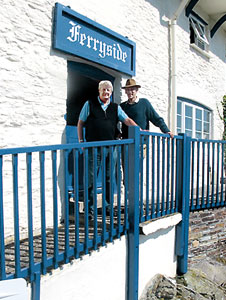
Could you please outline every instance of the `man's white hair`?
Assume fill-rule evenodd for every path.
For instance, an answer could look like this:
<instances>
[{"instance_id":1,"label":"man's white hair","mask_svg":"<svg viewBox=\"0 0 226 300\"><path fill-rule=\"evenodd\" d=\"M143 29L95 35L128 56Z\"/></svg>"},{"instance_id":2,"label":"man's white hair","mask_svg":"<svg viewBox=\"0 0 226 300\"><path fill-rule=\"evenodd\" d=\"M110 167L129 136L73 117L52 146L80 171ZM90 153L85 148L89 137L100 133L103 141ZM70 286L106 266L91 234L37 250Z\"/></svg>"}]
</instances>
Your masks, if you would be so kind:
<instances>
[{"instance_id":1,"label":"man's white hair","mask_svg":"<svg viewBox=\"0 0 226 300\"><path fill-rule=\"evenodd\" d=\"M110 87L113 92L113 87L111 81L105 80L101 81L100 80L98 88L99 90L104 88L107 87L109 88Z\"/></svg>"}]
</instances>

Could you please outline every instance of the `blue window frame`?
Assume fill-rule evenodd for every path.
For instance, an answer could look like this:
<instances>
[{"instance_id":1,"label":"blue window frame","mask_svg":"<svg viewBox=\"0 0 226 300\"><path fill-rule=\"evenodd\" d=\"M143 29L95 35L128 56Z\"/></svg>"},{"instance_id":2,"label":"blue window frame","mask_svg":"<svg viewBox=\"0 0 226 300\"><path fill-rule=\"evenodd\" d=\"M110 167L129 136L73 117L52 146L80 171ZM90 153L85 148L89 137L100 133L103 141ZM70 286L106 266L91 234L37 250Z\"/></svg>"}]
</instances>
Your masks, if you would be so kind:
<instances>
[{"instance_id":1,"label":"blue window frame","mask_svg":"<svg viewBox=\"0 0 226 300\"><path fill-rule=\"evenodd\" d=\"M211 139L211 124L212 112L206 107L186 98L178 97L177 102L177 133L185 133L189 136L194 138Z\"/></svg>"}]
</instances>

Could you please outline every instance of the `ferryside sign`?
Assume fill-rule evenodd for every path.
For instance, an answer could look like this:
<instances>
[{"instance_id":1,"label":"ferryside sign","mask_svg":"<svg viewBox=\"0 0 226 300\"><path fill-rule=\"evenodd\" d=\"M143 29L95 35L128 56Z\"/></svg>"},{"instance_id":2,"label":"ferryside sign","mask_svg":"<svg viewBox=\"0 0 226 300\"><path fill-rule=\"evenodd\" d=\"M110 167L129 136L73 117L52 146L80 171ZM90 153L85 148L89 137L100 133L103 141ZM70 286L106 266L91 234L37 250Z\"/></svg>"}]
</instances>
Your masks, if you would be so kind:
<instances>
[{"instance_id":1,"label":"ferryside sign","mask_svg":"<svg viewBox=\"0 0 226 300\"><path fill-rule=\"evenodd\" d=\"M135 75L135 52L136 50L135 43L105 27L85 17L70 9L69 7L56 3L55 6L55 14L53 42L53 48L79 57L105 66L126 74Z\"/></svg>"}]
</instances>

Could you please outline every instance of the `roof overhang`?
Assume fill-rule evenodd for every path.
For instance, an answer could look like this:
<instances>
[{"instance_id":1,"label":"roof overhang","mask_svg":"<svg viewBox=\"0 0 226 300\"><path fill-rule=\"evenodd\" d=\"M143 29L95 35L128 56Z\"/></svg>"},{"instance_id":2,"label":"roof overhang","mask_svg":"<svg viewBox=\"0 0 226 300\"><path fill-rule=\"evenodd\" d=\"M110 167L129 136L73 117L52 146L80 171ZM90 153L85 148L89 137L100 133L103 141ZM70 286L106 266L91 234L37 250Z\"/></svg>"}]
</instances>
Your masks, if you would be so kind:
<instances>
[{"instance_id":1,"label":"roof overhang","mask_svg":"<svg viewBox=\"0 0 226 300\"><path fill-rule=\"evenodd\" d=\"M199 6L203 11L215 21L215 23L211 29L210 33L211 37L212 38L218 29L221 27L226 31L226 1L218 0L190 0L186 8L186 15L188 18L192 11L195 6Z\"/></svg>"}]
</instances>

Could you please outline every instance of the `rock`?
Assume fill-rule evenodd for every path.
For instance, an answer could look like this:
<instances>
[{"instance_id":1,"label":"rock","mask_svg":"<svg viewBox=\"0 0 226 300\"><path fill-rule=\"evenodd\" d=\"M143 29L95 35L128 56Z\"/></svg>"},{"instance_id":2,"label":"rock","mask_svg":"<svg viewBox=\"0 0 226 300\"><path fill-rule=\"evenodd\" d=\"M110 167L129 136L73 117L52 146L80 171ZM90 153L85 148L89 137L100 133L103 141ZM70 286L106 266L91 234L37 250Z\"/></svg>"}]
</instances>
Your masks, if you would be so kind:
<instances>
[{"instance_id":1,"label":"rock","mask_svg":"<svg viewBox=\"0 0 226 300\"><path fill-rule=\"evenodd\" d=\"M146 296L144 294L144 298L141 299L145 299L150 300L161 299L173 299L176 295L176 289L175 285L172 281L171 279L167 278L162 275L159 274L154 277L152 283L149 287L147 291Z\"/></svg>"},{"instance_id":2,"label":"rock","mask_svg":"<svg viewBox=\"0 0 226 300\"><path fill-rule=\"evenodd\" d=\"M226 265L225 265L219 261L208 260L204 260L204 261L198 263L194 265L193 266L192 268L203 272L207 278L215 282L220 285L224 284L225 283L226 285Z\"/></svg>"},{"instance_id":3,"label":"rock","mask_svg":"<svg viewBox=\"0 0 226 300\"><path fill-rule=\"evenodd\" d=\"M226 300L226 266L217 262L212 262L206 261L198 264L195 268L189 269L187 273L182 276L178 276L174 279L166 277L160 274L154 276L150 282L140 298L140 300L169 300L167 299L177 300Z\"/></svg>"},{"instance_id":4,"label":"rock","mask_svg":"<svg viewBox=\"0 0 226 300\"><path fill-rule=\"evenodd\" d=\"M189 288L193 290L198 294L202 296L206 299L222 300L226 300L226 294L224 293L224 289L218 284L207 277L205 273L200 270L196 269L190 269L184 276L188 288Z\"/></svg>"}]
</instances>

